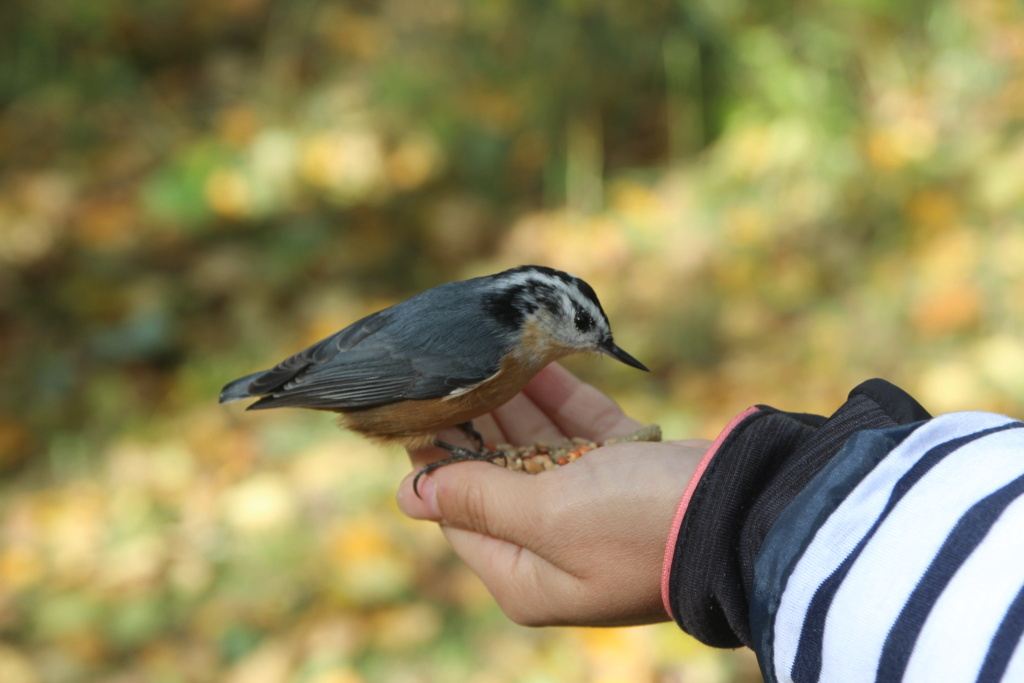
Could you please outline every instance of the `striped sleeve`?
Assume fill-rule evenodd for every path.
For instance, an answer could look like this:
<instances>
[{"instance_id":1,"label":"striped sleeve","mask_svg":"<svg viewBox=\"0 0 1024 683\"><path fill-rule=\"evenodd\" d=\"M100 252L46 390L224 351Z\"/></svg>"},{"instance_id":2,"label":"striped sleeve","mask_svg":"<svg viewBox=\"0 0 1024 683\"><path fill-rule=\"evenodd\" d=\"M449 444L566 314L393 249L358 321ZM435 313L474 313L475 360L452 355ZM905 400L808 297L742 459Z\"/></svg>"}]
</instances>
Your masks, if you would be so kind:
<instances>
[{"instance_id":1,"label":"striped sleeve","mask_svg":"<svg viewBox=\"0 0 1024 683\"><path fill-rule=\"evenodd\" d=\"M754 563L750 603L752 643L767 681L923 681L966 682L1024 681L1024 423L987 413L956 413L915 425L857 432L786 507L764 539Z\"/></svg>"},{"instance_id":2,"label":"striped sleeve","mask_svg":"<svg viewBox=\"0 0 1024 683\"><path fill-rule=\"evenodd\" d=\"M842 405L830 417L781 411L767 406L756 406L734 419L709 450L683 495L667 542L661 590L666 610L683 629L706 644L722 647L754 646L750 609L755 563L766 537L784 511L854 435L866 430L915 429L932 417L907 393L882 379L873 379L856 386ZM802 529L816 526L818 518L800 518Z\"/></svg>"}]
</instances>

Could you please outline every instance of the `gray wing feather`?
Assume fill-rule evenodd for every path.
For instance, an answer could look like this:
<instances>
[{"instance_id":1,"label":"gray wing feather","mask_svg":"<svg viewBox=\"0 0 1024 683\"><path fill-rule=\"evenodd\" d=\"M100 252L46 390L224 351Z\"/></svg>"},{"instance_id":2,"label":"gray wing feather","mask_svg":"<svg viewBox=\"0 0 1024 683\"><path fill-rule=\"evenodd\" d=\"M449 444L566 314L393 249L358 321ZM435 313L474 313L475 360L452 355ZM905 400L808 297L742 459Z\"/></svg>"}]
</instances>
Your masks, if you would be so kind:
<instances>
[{"instance_id":1,"label":"gray wing feather","mask_svg":"<svg viewBox=\"0 0 1024 683\"><path fill-rule=\"evenodd\" d=\"M479 383L497 371L513 340L486 315L478 300L459 295L458 291L443 291L464 283L453 283L426 292L402 303L369 316L281 362L266 372L246 377L229 384L222 394L222 403L229 387L233 387L229 400L247 397L262 397L248 409L259 409L288 406L332 409L370 407L407 399L420 399L444 396L459 388ZM250 380L242 389L235 385Z\"/></svg>"}]
</instances>

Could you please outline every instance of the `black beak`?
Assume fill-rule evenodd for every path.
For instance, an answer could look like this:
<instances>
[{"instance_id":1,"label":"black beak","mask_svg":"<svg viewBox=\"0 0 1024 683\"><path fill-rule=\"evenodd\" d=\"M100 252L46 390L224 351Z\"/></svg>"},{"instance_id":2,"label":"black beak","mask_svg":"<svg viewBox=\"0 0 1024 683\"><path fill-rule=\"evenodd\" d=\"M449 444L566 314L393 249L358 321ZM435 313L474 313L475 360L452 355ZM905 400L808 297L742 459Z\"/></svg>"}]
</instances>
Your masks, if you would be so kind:
<instances>
[{"instance_id":1,"label":"black beak","mask_svg":"<svg viewBox=\"0 0 1024 683\"><path fill-rule=\"evenodd\" d=\"M601 344L601 350L608 355L632 367L649 372L649 369L639 361L616 345L610 337L606 341Z\"/></svg>"}]
</instances>

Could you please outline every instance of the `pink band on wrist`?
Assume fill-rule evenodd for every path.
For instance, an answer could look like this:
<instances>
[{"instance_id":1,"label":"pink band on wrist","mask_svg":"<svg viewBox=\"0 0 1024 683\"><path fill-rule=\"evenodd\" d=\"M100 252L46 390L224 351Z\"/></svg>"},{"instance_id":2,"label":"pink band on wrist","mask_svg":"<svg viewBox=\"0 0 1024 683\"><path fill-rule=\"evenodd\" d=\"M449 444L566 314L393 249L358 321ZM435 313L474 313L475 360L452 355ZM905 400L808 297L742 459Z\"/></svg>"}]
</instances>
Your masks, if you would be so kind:
<instances>
[{"instance_id":1,"label":"pink band on wrist","mask_svg":"<svg viewBox=\"0 0 1024 683\"><path fill-rule=\"evenodd\" d=\"M661 591L664 607L669 617L675 619L670 607L669 596L669 580L673 556L682 522L688 505L697 486L712 459L724 441L740 422L759 410L755 405L734 417L716 438L704 455L690 479L676 510L668 537L664 556L661 583Z\"/></svg>"}]
</instances>

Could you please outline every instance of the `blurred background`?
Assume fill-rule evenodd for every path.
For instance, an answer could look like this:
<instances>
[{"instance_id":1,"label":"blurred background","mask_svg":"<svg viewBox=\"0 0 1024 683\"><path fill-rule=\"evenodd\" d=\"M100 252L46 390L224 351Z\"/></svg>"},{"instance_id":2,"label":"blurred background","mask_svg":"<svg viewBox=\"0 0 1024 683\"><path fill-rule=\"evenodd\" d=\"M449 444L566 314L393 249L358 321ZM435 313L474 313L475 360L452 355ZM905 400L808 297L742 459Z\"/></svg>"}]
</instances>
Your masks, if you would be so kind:
<instances>
[{"instance_id":1,"label":"blurred background","mask_svg":"<svg viewBox=\"0 0 1024 683\"><path fill-rule=\"evenodd\" d=\"M731 416L754 403L827 414L863 379L882 375L909 390L934 413L976 408L1024 416L1024 8L1013 0L741 2L737 0L486 0L224 0L5 0L0 6L0 677L7 683L178 681L353 683L361 681L641 681L707 683L759 681L751 653L710 651L669 624L633 629L525 629L510 623L448 549L436 527L403 519L392 498L409 465L404 453L377 449L337 429L331 416L298 410L254 414L215 402L225 381L266 366L373 311L437 284L530 262L560 267L594 284L622 346L653 368L650 376L588 356L567 364L644 421L661 423L668 438L713 437Z\"/></svg>"}]
</instances>

